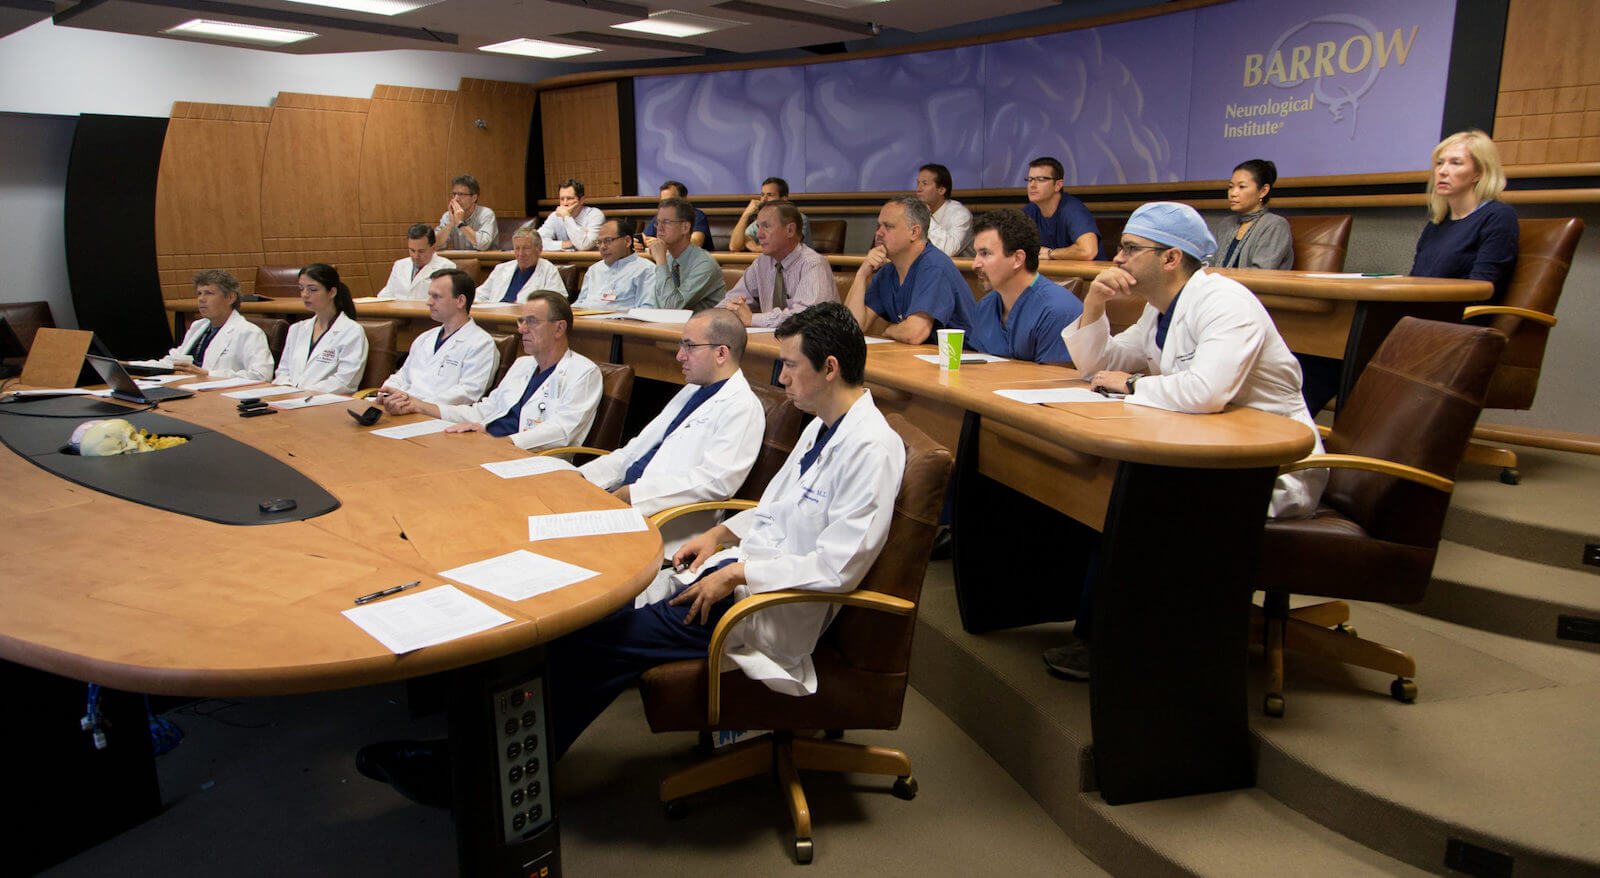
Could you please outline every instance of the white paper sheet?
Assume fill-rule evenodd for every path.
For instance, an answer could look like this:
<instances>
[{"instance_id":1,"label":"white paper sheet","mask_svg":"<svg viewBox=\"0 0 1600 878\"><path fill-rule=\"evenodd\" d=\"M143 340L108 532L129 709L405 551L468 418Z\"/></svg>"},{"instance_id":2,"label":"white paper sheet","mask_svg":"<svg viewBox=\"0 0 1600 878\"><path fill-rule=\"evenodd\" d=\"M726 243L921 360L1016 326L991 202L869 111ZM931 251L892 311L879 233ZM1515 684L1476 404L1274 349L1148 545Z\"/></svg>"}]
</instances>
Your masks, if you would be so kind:
<instances>
[{"instance_id":1,"label":"white paper sheet","mask_svg":"<svg viewBox=\"0 0 1600 878\"><path fill-rule=\"evenodd\" d=\"M418 593L404 595L343 611L343 615L396 654L400 654L453 640L503 625L514 619L449 585L442 586Z\"/></svg>"},{"instance_id":2,"label":"white paper sheet","mask_svg":"<svg viewBox=\"0 0 1600 878\"><path fill-rule=\"evenodd\" d=\"M128 366L144 368L173 369L173 363L169 358L154 359L132 360L127 361Z\"/></svg>"},{"instance_id":3,"label":"white paper sheet","mask_svg":"<svg viewBox=\"0 0 1600 878\"><path fill-rule=\"evenodd\" d=\"M208 381L185 385L183 389L196 391L221 389L266 383L255 379L235 377Z\"/></svg>"},{"instance_id":4,"label":"white paper sheet","mask_svg":"<svg viewBox=\"0 0 1600 878\"><path fill-rule=\"evenodd\" d=\"M879 337L867 336L865 338L866 344L872 344L893 343L893 339Z\"/></svg>"},{"instance_id":5,"label":"white paper sheet","mask_svg":"<svg viewBox=\"0 0 1600 878\"><path fill-rule=\"evenodd\" d=\"M220 394L225 397L235 399L264 398L284 395L292 393L306 393L302 388L273 385L246 390L229 392Z\"/></svg>"},{"instance_id":6,"label":"white paper sheet","mask_svg":"<svg viewBox=\"0 0 1600 878\"><path fill-rule=\"evenodd\" d=\"M336 394L319 394L306 399L286 399L268 403L271 407L283 410L290 410L332 404L351 400L353 397Z\"/></svg>"},{"instance_id":7,"label":"white paper sheet","mask_svg":"<svg viewBox=\"0 0 1600 878\"><path fill-rule=\"evenodd\" d=\"M446 577L510 601L519 601L597 576L598 572L524 550L517 550L506 554L441 572L440 576Z\"/></svg>"},{"instance_id":8,"label":"white paper sheet","mask_svg":"<svg viewBox=\"0 0 1600 878\"><path fill-rule=\"evenodd\" d=\"M627 312L619 311L613 311L604 313L584 315L576 319L585 320L612 320L625 318L629 316Z\"/></svg>"},{"instance_id":9,"label":"white paper sheet","mask_svg":"<svg viewBox=\"0 0 1600 878\"><path fill-rule=\"evenodd\" d=\"M396 426L370 431L371 435L375 435L393 439L404 439L443 432L451 423L440 419L429 419L414 423Z\"/></svg>"},{"instance_id":10,"label":"white paper sheet","mask_svg":"<svg viewBox=\"0 0 1600 878\"><path fill-rule=\"evenodd\" d=\"M962 365L973 364L979 364L999 362L1007 362L1006 358L975 352L963 352L961 356ZM943 358L937 354L918 354L915 358L934 365L939 365Z\"/></svg>"},{"instance_id":11,"label":"white paper sheet","mask_svg":"<svg viewBox=\"0 0 1600 878\"><path fill-rule=\"evenodd\" d=\"M666 324L679 324L686 323L694 313L690 310L679 309L634 308L625 313L628 318L646 322Z\"/></svg>"},{"instance_id":12,"label":"white paper sheet","mask_svg":"<svg viewBox=\"0 0 1600 878\"><path fill-rule=\"evenodd\" d=\"M776 327L761 327L751 326L746 328L747 334L770 333L775 332Z\"/></svg>"},{"instance_id":13,"label":"white paper sheet","mask_svg":"<svg viewBox=\"0 0 1600 878\"><path fill-rule=\"evenodd\" d=\"M639 511L629 508L529 516L529 541L643 531L649 527Z\"/></svg>"},{"instance_id":14,"label":"white paper sheet","mask_svg":"<svg viewBox=\"0 0 1600 878\"><path fill-rule=\"evenodd\" d=\"M997 395L1020 402L1030 404L1059 403L1078 403L1083 402L1092 403L1117 401L1120 397L1115 398L1106 396L1085 387L1026 389L1005 389L993 391Z\"/></svg>"},{"instance_id":15,"label":"white paper sheet","mask_svg":"<svg viewBox=\"0 0 1600 878\"><path fill-rule=\"evenodd\" d=\"M377 296L372 296L368 297L352 298L353 303L374 303L393 300L387 300Z\"/></svg>"},{"instance_id":16,"label":"white paper sheet","mask_svg":"<svg viewBox=\"0 0 1600 878\"><path fill-rule=\"evenodd\" d=\"M556 456L529 456L511 460L491 462L480 464L483 468L503 479L509 479L560 471L576 471L576 467L568 461Z\"/></svg>"}]
</instances>

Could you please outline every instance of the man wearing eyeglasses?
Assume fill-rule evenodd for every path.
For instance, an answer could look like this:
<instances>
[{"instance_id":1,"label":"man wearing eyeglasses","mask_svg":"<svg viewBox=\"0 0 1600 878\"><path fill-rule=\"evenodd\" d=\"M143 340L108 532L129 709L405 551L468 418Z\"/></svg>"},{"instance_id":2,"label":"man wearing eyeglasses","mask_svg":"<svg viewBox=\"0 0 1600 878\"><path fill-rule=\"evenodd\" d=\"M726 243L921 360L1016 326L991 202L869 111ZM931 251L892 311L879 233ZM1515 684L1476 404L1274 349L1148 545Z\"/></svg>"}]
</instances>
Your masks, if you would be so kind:
<instances>
[{"instance_id":1,"label":"man wearing eyeglasses","mask_svg":"<svg viewBox=\"0 0 1600 878\"><path fill-rule=\"evenodd\" d=\"M1064 168L1056 158L1045 156L1030 162L1026 183L1029 202L1023 209L1024 214L1035 224L1040 241L1038 256L1043 260L1094 260L1099 258L1100 247L1097 223L1087 207L1076 197L1063 190Z\"/></svg>"},{"instance_id":2,"label":"man wearing eyeglasses","mask_svg":"<svg viewBox=\"0 0 1600 878\"><path fill-rule=\"evenodd\" d=\"M441 249L452 250L487 250L494 242L499 231L493 210L478 204L480 184L471 174L463 174L452 179L451 196L435 233Z\"/></svg>"},{"instance_id":3,"label":"man wearing eyeglasses","mask_svg":"<svg viewBox=\"0 0 1600 878\"><path fill-rule=\"evenodd\" d=\"M690 242L705 249L711 248L712 237L707 215L699 209L692 209L692 223L689 234ZM668 199L687 200L689 195L687 185L675 180L668 180L659 187L660 204L664 205ZM641 232L648 247L658 235L659 215L650 219Z\"/></svg>"},{"instance_id":4,"label":"man wearing eyeglasses","mask_svg":"<svg viewBox=\"0 0 1600 878\"><path fill-rule=\"evenodd\" d=\"M651 283L640 305L644 307L699 311L716 306L726 293L726 282L720 265L701 247L690 241L695 215L699 213L686 199L669 196L661 202L656 216L652 222L657 234L646 238L648 245L641 256L654 264Z\"/></svg>"},{"instance_id":5,"label":"man wearing eyeglasses","mask_svg":"<svg viewBox=\"0 0 1600 878\"><path fill-rule=\"evenodd\" d=\"M609 219L600 226L598 245L602 260L593 264L585 271L579 297L573 307L590 309L623 310L638 306L648 294L655 264L633 253L636 227L631 217Z\"/></svg>"},{"instance_id":6,"label":"man wearing eyeglasses","mask_svg":"<svg viewBox=\"0 0 1600 878\"><path fill-rule=\"evenodd\" d=\"M579 444L588 436L602 393L602 377L595 363L568 348L568 333L573 321L572 311L563 294L537 290L524 302L517 323L526 356L518 358L496 388L482 400L472 405L438 405L411 397L394 414L419 413L453 422L446 433L479 432L508 437L515 446L529 451Z\"/></svg>"},{"instance_id":7,"label":"man wearing eyeglasses","mask_svg":"<svg viewBox=\"0 0 1600 878\"><path fill-rule=\"evenodd\" d=\"M746 344L746 329L734 315L720 308L699 312L684 325L677 355L686 384L640 433L615 452L598 458L579 469L586 479L629 503L647 516L668 508L694 502L727 500L740 488L757 458L765 428L765 411L739 367ZM662 527L665 558L670 558L687 539L717 524L717 512L700 512L676 518Z\"/></svg>"},{"instance_id":8,"label":"man wearing eyeglasses","mask_svg":"<svg viewBox=\"0 0 1600 878\"><path fill-rule=\"evenodd\" d=\"M983 277L990 289L971 309L967 345L981 352L1010 358L1044 363L1068 361L1071 357L1061 338L1061 330L1079 317L1083 307L1076 297L1059 285L1037 273L1040 250L1036 228L1019 210L1006 208L981 214L975 225L973 270Z\"/></svg>"},{"instance_id":9,"label":"man wearing eyeglasses","mask_svg":"<svg viewBox=\"0 0 1600 878\"><path fill-rule=\"evenodd\" d=\"M1127 394L1124 402L1187 413L1214 413L1234 404L1296 419L1316 436L1315 426L1301 393L1301 369L1257 297L1237 281L1204 271L1201 263L1215 252L1216 243L1200 215L1188 205L1154 201L1131 213L1111 267L1097 275L1085 297L1082 315L1061 333L1076 365L1094 388ZM1302 518L1314 511L1327 479L1327 471L1313 469L1279 476L1269 503L1269 517ZM1085 582L1072 642L1045 650L1044 661L1055 674L1072 679L1089 679L1089 623L1094 585L1092 577ZM1134 325L1112 337L1105 304L1120 297L1144 300L1144 312ZM1318 437L1313 452L1323 451Z\"/></svg>"}]
</instances>

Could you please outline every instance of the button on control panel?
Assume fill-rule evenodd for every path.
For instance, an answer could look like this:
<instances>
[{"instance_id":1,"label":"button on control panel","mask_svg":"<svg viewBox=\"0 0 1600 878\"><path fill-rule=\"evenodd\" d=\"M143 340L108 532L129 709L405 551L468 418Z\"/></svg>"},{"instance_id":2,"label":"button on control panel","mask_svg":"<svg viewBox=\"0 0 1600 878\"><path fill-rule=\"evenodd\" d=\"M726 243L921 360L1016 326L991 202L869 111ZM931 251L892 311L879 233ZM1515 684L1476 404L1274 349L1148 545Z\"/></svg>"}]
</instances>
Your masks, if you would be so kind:
<instances>
[{"instance_id":1,"label":"button on control panel","mask_svg":"<svg viewBox=\"0 0 1600 878\"><path fill-rule=\"evenodd\" d=\"M548 764L542 680L535 679L496 693L493 698L494 724L497 734L497 783L505 842L514 843L549 825L552 811L549 799Z\"/></svg>"}]
</instances>

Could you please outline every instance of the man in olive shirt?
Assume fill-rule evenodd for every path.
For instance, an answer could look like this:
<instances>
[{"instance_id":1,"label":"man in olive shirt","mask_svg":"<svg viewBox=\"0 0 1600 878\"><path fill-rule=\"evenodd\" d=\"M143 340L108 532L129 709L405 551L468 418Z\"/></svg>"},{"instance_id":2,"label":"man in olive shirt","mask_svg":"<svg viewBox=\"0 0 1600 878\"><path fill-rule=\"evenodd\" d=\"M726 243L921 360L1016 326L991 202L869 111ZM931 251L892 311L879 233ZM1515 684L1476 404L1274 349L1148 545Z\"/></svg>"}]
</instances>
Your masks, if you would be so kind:
<instances>
[{"instance_id":1,"label":"man in olive shirt","mask_svg":"<svg viewBox=\"0 0 1600 878\"><path fill-rule=\"evenodd\" d=\"M670 197L661 201L654 222L657 234L640 254L655 263L653 280L639 306L644 307L698 311L715 306L726 294L726 283L720 265L700 247L690 242L696 210L684 198Z\"/></svg>"}]
</instances>

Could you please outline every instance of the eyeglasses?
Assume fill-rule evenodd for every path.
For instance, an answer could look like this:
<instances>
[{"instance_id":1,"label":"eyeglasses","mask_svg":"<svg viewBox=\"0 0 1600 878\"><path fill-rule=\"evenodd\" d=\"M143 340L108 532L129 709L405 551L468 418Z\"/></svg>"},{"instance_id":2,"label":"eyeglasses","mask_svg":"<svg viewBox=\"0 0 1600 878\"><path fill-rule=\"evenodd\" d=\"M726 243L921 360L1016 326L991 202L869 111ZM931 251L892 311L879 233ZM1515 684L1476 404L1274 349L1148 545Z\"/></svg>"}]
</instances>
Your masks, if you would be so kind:
<instances>
[{"instance_id":1,"label":"eyeglasses","mask_svg":"<svg viewBox=\"0 0 1600 878\"><path fill-rule=\"evenodd\" d=\"M658 225L662 225L672 223L685 223L692 222L689 220L678 219L672 218L660 218L658 217L656 221Z\"/></svg>"},{"instance_id":2,"label":"eyeglasses","mask_svg":"<svg viewBox=\"0 0 1600 878\"><path fill-rule=\"evenodd\" d=\"M682 350L686 350L701 347L719 347L723 344L714 342L706 343L694 343L684 340L680 340L678 347Z\"/></svg>"},{"instance_id":3,"label":"eyeglasses","mask_svg":"<svg viewBox=\"0 0 1600 878\"><path fill-rule=\"evenodd\" d=\"M615 237L602 237L598 238L598 244L602 247L607 247L620 240L632 240L621 236Z\"/></svg>"},{"instance_id":4,"label":"eyeglasses","mask_svg":"<svg viewBox=\"0 0 1600 878\"><path fill-rule=\"evenodd\" d=\"M516 322L519 327L526 326L536 328L543 325L554 323L559 321L541 319L536 317L520 316L516 318Z\"/></svg>"},{"instance_id":5,"label":"eyeglasses","mask_svg":"<svg viewBox=\"0 0 1600 878\"><path fill-rule=\"evenodd\" d=\"M1142 245L1127 243L1120 243L1117 249L1117 253L1123 257L1130 257L1136 252L1142 250L1161 250L1174 249L1165 245Z\"/></svg>"},{"instance_id":6,"label":"eyeglasses","mask_svg":"<svg viewBox=\"0 0 1600 878\"><path fill-rule=\"evenodd\" d=\"M1044 184L1052 182L1058 179L1051 176L1030 176L1025 178L1025 182L1030 183L1037 183Z\"/></svg>"},{"instance_id":7,"label":"eyeglasses","mask_svg":"<svg viewBox=\"0 0 1600 878\"><path fill-rule=\"evenodd\" d=\"M452 191L452 196L459 198L464 198L475 197L475 194L470 192L456 191Z\"/></svg>"}]
</instances>

